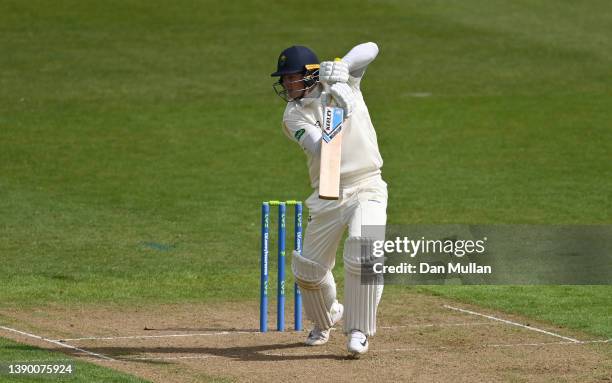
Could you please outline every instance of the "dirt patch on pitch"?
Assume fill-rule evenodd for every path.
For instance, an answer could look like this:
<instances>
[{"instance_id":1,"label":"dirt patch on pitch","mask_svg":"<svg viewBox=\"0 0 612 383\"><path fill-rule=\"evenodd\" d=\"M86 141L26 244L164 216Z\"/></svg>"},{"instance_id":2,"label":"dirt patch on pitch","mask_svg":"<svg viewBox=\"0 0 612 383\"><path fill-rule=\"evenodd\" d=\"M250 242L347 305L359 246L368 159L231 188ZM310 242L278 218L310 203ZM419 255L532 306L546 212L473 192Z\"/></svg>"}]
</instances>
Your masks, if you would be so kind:
<instances>
[{"instance_id":1,"label":"dirt patch on pitch","mask_svg":"<svg viewBox=\"0 0 612 383\"><path fill-rule=\"evenodd\" d=\"M5 326L34 334L82 349L68 349L47 341L0 329L0 335L19 341L76 355L93 362L159 382L189 382L215 380L259 382L281 381L308 382L319 380L343 382L395 381L440 382L507 381L530 382L607 382L612 373L611 344L602 342L578 343L567 340L594 341L592 337L564 329L441 299L407 292L400 296L385 296L380 307L378 334L371 340L369 353L359 360L348 359L342 327L332 332L330 343L319 347L305 347L302 343L307 331L270 332L265 334L258 333L258 308L256 304L233 303L220 305L185 304L148 307L81 307L64 308L55 306L29 310L1 309L0 314ZM444 305L473 310L547 330L566 338L534 331L487 318L450 309ZM275 314L270 312L270 328L274 329ZM104 360L90 353L101 355L113 360ZM287 314L288 328L293 325Z\"/></svg>"}]
</instances>

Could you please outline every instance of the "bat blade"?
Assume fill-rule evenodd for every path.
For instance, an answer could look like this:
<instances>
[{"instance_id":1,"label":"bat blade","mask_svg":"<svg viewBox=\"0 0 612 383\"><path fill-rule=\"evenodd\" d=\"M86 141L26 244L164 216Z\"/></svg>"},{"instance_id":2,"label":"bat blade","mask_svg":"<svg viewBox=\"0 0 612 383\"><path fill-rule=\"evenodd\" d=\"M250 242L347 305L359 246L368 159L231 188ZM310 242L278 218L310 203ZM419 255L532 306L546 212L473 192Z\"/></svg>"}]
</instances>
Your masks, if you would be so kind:
<instances>
[{"instance_id":1,"label":"bat blade","mask_svg":"<svg viewBox=\"0 0 612 383\"><path fill-rule=\"evenodd\" d=\"M344 118L344 109L331 106L324 107L324 116L323 135L321 143L320 175L319 180L319 198L327 200L335 200L339 199L340 174L342 141Z\"/></svg>"}]
</instances>

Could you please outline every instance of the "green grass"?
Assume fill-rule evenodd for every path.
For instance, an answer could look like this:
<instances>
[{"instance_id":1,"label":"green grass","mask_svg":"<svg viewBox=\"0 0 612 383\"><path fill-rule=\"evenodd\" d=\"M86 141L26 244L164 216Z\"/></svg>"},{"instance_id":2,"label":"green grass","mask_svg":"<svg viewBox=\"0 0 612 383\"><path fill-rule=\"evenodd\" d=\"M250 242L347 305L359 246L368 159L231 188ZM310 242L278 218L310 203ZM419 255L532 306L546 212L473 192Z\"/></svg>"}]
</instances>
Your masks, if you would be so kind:
<instances>
[{"instance_id":1,"label":"green grass","mask_svg":"<svg viewBox=\"0 0 612 383\"><path fill-rule=\"evenodd\" d=\"M3 364L3 374L0 374L0 382L21 382L25 383L48 382L105 382L144 383L149 381L124 374L119 373L110 369L76 360L65 355L44 350L34 347L20 344L4 339L0 338L0 363ZM10 362L19 362L31 364L72 364L73 370L72 374L9 375L7 364Z\"/></svg>"},{"instance_id":2,"label":"green grass","mask_svg":"<svg viewBox=\"0 0 612 383\"><path fill-rule=\"evenodd\" d=\"M609 314L611 305L610 290L609 286L477 286L459 286L450 288L446 286L421 286L417 291L448 297L461 301L508 312L521 314L527 317L535 318L561 326L580 330L608 340L612 333L612 319Z\"/></svg>"},{"instance_id":3,"label":"green grass","mask_svg":"<svg viewBox=\"0 0 612 383\"><path fill-rule=\"evenodd\" d=\"M390 196L388 209L389 223L480 223L611 224L612 94L611 7L609 2L503 1L379 1L357 6L352 2L313 2L297 7L278 2L223 2L55 1L7 1L0 3L0 286L0 306L27 306L48 303L146 303L258 299L259 202L271 199L305 199L310 192L303 153L280 133L280 120L284 105L272 92L270 74L281 49L296 43L312 46L324 60L342 54L359 41L377 41L382 52L365 77L362 87L377 129ZM526 315L602 335L612 334L607 308L612 306L610 287L441 287L434 292Z\"/></svg>"}]
</instances>

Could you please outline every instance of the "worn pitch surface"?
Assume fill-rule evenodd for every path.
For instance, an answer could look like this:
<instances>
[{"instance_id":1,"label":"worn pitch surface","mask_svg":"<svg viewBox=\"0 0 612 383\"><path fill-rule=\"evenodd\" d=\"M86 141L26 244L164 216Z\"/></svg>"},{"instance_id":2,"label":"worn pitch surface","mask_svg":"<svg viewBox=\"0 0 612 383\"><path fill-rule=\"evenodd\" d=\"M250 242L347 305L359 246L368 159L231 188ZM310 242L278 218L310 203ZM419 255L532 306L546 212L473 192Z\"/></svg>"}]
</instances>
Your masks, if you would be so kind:
<instances>
[{"instance_id":1,"label":"worn pitch surface","mask_svg":"<svg viewBox=\"0 0 612 383\"><path fill-rule=\"evenodd\" d=\"M519 317L461 305L438 298L412 294L401 299L389 298L381 303L378 334L371 340L369 354L356 361L348 357L341 327L333 331L330 342L322 347L305 347L302 343L307 331L270 332L265 334L257 332L257 306L241 304L207 305L190 304L141 307L129 309L90 307L63 308L58 306L35 310L2 310L0 314L10 322L6 327L41 336L47 340L37 339L5 329L0 330L2 335L19 341L74 354L103 365L161 382L185 382L218 378L240 381L309 381L333 378L338 381L370 381L374 377L387 380L452 381L603 381L612 374L612 353L609 341L598 339L573 331L527 320ZM526 327L448 308L461 308L509 321ZM61 345L77 347L83 351L63 347L48 340L61 340ZM92 353L112 359L101 359ZM276 328L271 320L270 329Z\"/></svg>"}]
</instances>

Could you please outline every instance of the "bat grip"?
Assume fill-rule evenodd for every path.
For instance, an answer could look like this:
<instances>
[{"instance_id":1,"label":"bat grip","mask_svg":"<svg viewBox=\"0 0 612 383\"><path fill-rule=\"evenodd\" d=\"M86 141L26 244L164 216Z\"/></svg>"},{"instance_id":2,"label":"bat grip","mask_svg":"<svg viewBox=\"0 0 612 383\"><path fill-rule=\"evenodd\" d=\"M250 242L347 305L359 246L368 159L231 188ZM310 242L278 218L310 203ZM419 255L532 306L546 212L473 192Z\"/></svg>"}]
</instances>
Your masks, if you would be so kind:
<instances>
[{"instance_id":1,"label":"bat grip","mask_svg":"<svg viewBox=\"0 0 612 383\"><path fill-rule=\"evenodd\" d=\"M323 82L322 80L323 89L324 91L328 96L329 103L326 105L323 106L335 106L335 103L332 96L331 97L330 86L327 82ZM336 61L341 61L341 58L337 57L333 60Z\"/></svg>"}]
</instances>

